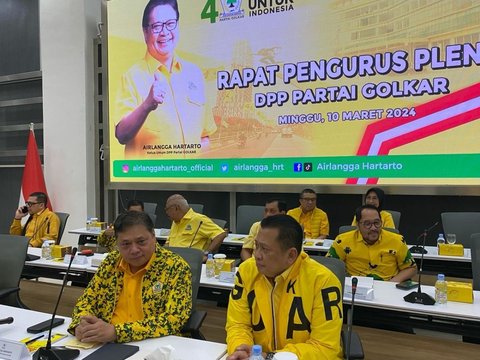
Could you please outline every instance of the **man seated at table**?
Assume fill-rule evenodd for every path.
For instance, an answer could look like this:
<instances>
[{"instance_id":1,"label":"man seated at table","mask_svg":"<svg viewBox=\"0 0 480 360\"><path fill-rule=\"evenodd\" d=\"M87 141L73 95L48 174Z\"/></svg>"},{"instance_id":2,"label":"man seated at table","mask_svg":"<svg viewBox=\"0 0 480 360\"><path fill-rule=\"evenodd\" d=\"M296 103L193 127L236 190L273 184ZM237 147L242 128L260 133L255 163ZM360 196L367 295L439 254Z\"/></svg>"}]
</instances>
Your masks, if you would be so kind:
<instances>
[{"instance_id":1,"label":"man seated at table","mask_svg":"<svg viewBox=\"0 0 480 360\"><path fill-rule=\"evenodd\" d=\"M240 253L242 261L246 260L252 256L255 246L255 239L258 234L260 227L260 221L253 223L250 229L249 234L245 239ZM271 199L266 201L264 212L264 218L270 216L280 214L285 214L287 209L286 202L281 200L275 199Z\"/></svg>"},{"instance_id":2,"label":"man seated at table","mask_svg":"<svg viewBox=\"0 0 480 360\"><path fill-rule=\"evenodd\" d=\"M410 252L401 235L382 229L381 215L377 207L370 205L366 205L359 207L356 211L357 229L338 235L326 256L338 258L345 262L347 273L351 276L367 276L372 277L377 280L381 280L399 282L412 278L417 272L416 264Z\"/></svg>"},{"instance_id":3,"label":"man seated at table","mask_svg":"<svg viewBox=\"0 0 480 360\"><path fill-rule=\"evenodd\" d=\"M146 213L130 211L117 217L114 226L118 250L109 254L103 262L75 306L69 328L69 332L75 335L81 342L127 342L169 335L178 335L190 315L192 301L191 297L192 287L190 267L182 258L157 244L152 220Z\"/></svg>"},{"instance_id":4,"label":"man seated at table","mask_svg":"<svg viewBox=\"0 0 480 360\"><path fill-rule=\"evenodd\" d=\"M181 194L174 194L167 199L165 211L168 217L172 222L171 230L167 240L164 246L181 247L191 247L200 249L204 251L204 261L209 253L216 253L228 233L205 215L197 213L191 209L186 199Z\"/></svg>"},{"instance_id":5,"label":"man seated at table","mask_svg":"<svg viewBox=\"0 0 480 360\"><path fill-rule=\"evenodd\" d=\"M325 239L329 233L329 223L327 213L316 207L317 196L314 190L310 189L305 189L301 192L299 201L301 206L290 210L286 213L299 222L303 229L305 238L317 239L315 238Z\"/></svg>"},{"instance_id":6,"label":"man seated at table","mask_svg":"<svg viewBox=\"0 0 480 360\"><path fill-rule=\"evenodd\" d=\"M98 235L97 240L97 245L107 248L108 252L115 250L116 246L116 240L113 226L103 231ZM133 211L144 212L144 203L140 200L132 199L127 204L127 211Z\"/></svg>"},{"instance_id":7,"label":"man seated at table","mask_svg":"<svg viewBox=\"0 0 480 360\"><path fill-rule=\"evenodd\" d=\"M20 207L16 210L14 218L9 231L11 235L22 235L30 238L29 246L36 247L41 247L44 240L57 240L58 238L60 223L58 216L47 208L48 198L46 194L42 192L35 192L30 194L27 201L24 206ZM21 223L21 219L28 215L30 215L23 227Z\"/></svg>"},{"instance_id":8,"label":"man seated at table","mask_svg":"<svg viewBox=\"0 0 480 360\"><path fill-rule=\"evenodd\" d=\"M235 277L235 286L231 293L228 307L226 328L227 334L228 360L240 360L249 358L253 344L261 344L264 352L288 351L294 353L303 360L330 359L341 359L342 353L340 342L342 323L342 295L340 280L328 269L302 252L303 230L296 220L286 215L274 215L263 219L256 240L256 247L253 257L241 264Z\"/></svg>"}]
</instances>

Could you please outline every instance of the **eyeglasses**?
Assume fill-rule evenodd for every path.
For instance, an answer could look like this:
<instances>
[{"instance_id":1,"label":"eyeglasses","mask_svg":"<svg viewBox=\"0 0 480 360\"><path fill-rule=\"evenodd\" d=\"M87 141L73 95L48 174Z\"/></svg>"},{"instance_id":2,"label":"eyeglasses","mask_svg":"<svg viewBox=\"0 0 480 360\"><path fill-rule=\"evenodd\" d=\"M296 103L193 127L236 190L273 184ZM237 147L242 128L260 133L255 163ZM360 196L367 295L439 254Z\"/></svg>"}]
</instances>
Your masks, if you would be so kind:
<instances>
[{"instance_id":1,"label":"eyeglasses","mask_svg":"<svg viewBox=\"0 0 480 360\"><path fill-rule=\"evenodd\" d=\"M34 205L39 204L39 202L26 202L25 205L29 207L33 206Z\"/></svg>"},{"instance_id":2,"label":"eyeglasses","mask_svg":"<svg viewBox=\"0 0 480 360\"><path fill-rule=\"evenodd\" d=\"M167 212L173 207L176 205L174 204L171 205L166 207L165 207L164 211Z\"/></svg>"},{"instance_id":3,"label":"eyeglasses","mask_svg":"<svg viewBox=\"0 0 480 360\"><path fill-rule=\"evenodd\" d=\"M375 228L379 228L383 225L382 224L381 220L376 220L372 222L370 221L364 221L360 223L363 226L367 228L371 228L373 225Z\"/></svg>"},{"instance_id":4,"label":"eyeglasses","mask_svg":"<svg viewBox=\"0 0 480 360\"><path fill-rule=\"evenodd\" d=\"M171 19L166 22L162 23L163 22L159 22L152 24L148 25L153 34L158 34L162 32L165 27L168 31L170 31L174 30L177 26L178 20L176 19Z\"/></svg>"},{"instance_id":5,"label":"eyeglasses","mask_svg":"<svg viewBox=\"0 0 480 360\"><path fill-rule=\"evenodd\" d=\"M299 199L307 202L316 202L317 199L315 198L301 198Z\"/></svg>"}]
</instances>

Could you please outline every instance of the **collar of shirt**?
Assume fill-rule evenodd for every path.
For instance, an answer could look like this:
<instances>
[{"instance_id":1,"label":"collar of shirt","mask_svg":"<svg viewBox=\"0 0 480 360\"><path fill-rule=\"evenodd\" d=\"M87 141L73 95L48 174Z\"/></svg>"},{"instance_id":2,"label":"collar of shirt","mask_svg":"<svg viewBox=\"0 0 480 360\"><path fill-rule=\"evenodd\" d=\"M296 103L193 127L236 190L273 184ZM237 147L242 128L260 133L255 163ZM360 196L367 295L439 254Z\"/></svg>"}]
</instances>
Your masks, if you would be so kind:
<instances>
[{"instance_id":1,"label":"collar of shirt","mask_svg":"<svg viewBox=\"0 0 480 360\"><path fill-rule=\"evenodd\" d=\"M34 214L33 213L33 217L38 217L40 216L45 212L46 208L42 210Z\"/></svg>"},{"instance_id":2,"label":"collar of shirt","mask_svg":"<svg viewBox=\"0 0 480 360\"><path fill-rule=\"evenodd\" d=\"M193 218L194 212L192 208L191 207L179 222L186 221L188 221L192 219Z\"/></svg>"},{"instance_id":3,"label":"collar of shirt","mask_svg":"<svg viewBox=\"0 0 480 360\"><path fill-rule=\"evenodd\" d=\"M158 69L163 73L170 73L170 70L166 68L166 66L153 57L151 55L147 50L145 57L145 61L147 62L148 66L149 69L152 74ZM175 72L179 72L182 70L182 66L176 55L175 54L172 63L172 73Z\"/></svg>"},{"instance_id":4,"label":"collar of shirt","mask_svg":"<svg viewBox=\"0 0 480 360\"><path fill-rule=\"evenodd\" d=\"M143 273L144 274L151 266L156 256L155 252L154 252L151 257L149 261L140 269L134 274L131 271L130 266L122 257L117 267L118 269L119 270L123 272L129 276L135 275Z\"/></svg>"}]
</instances>

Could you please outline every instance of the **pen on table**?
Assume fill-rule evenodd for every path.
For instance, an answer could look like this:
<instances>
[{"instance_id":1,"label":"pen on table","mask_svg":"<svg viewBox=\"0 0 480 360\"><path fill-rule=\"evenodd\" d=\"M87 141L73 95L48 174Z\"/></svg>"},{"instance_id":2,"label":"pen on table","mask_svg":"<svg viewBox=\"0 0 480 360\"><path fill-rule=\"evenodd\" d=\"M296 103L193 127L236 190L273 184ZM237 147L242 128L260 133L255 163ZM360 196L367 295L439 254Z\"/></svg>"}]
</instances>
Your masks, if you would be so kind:
<instances>
[{"instance_id":1,"label":"pen on table","mask_svg":"<svg viewBox=\"0 0 480 360\"><path fill-rule=\"evenodd\" d=\"M31 339L26 342L25 341L25 345L27 345L37 340L42 338L44 336L43 334L41 335Z\"/></svg>"}]
</instances>

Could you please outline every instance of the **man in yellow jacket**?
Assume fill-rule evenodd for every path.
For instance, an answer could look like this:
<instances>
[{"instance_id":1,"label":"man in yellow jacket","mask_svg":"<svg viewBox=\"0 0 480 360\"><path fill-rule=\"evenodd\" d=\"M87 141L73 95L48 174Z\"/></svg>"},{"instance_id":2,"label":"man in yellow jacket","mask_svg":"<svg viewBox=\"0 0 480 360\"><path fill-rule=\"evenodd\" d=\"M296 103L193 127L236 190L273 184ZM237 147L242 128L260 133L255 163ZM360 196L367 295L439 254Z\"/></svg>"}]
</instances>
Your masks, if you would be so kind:
<instances>
[{"instance_id":1,"label":"man in yellow jacket","mask_svg":"<svg viewBox=\"0 0 480 360\"><path fill-rule=\"evenodd\" d=\"M273 215L262 220L260 230L256 239L256 249L253 257L241 264L236 275L235 286L230 296L226 323L228 354L227 360L239 360L248 359L254 344L262 345L265 358L272 358L274 352L288 351L296 354L300 360L342 359L342 350L340 344L340 338L342 323L342 294L340 282L331 271L302 252L303 231L297 221L286 215Z\"/></svg>"},{"instance_id":2,"label":"man in yellow jacket","mask_svg":"<svg viewBox=\"0 0 480 360\"><path fill-rule=\"evenodd\" d=\"M57 240L60 226L60 221L57 215L47 208L48 198L46 194L42 192L34 192L29 195L26 205L17 209L15 213L14 219L9 230L11 235L22 235L30 238L29 246L36 247L41 247L44 240ZM29 215L27 222L22 226L22 218Z\"/></svg>"},{"instance_id":3,"label":"man in yellow jacket","mask_svg":"<svg viewBox=\"0 0 480 360\"><path fill-rule=\"evenodd\" d=\"M305 238L310 238L314 239L316 238L325 239L329 233L329 223L327 214L323 210L316 207L317 196L314 190L310 189L304 189L300 195L300 207L295 208L288 211L287 214L294 218L303 227Z\"/></svg>"}]
</instances>

